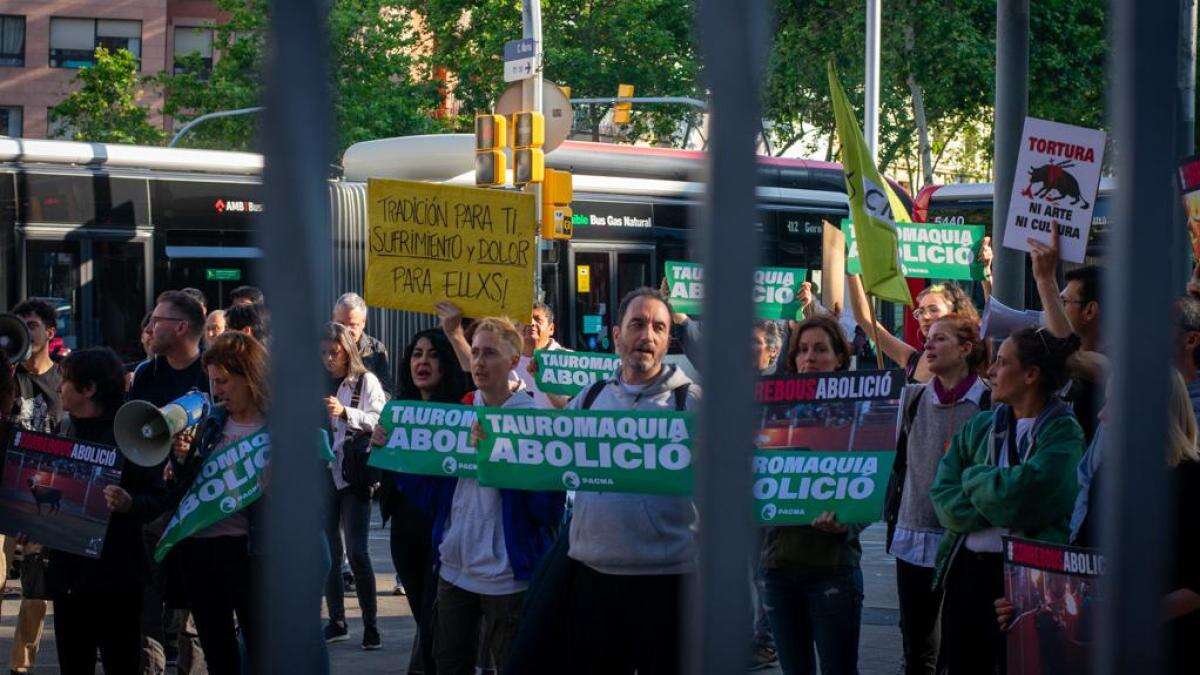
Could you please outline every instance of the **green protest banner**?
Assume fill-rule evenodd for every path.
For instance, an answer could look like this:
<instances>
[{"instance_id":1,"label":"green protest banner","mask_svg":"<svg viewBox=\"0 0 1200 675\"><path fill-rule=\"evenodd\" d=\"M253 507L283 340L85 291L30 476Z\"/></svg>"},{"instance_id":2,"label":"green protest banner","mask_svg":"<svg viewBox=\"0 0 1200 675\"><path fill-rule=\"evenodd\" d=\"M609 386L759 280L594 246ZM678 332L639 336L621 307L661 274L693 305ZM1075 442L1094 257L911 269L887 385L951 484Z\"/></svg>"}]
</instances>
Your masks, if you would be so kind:
<instances>
[{"instance_id":1,"label":"green protest banner","mask_svg":"<svg viewBox=\"0 0 1200 675\"><path fill-rule=\"evenodd\" d=\"M479 413L485 438L480 446L478 477L481 484L494 487L533 490L575 490L674 495L691 495L693 482L692 459L692 417L690 413L671 411L509 410L488 408Z\"/></svg>"},{"instance_id":2,"label":"green protest banner","mask_svg":"<svg viewBox=\"0 0 1200 675\"><path fill-rule=\"evenodd\" d=\"M666 261L665 266L665 274L667 279L669 299L676 312L693 315L699 315L701 311L703 302L703 270L701 265L696 263L673 261Z\"/></svg>"},{"instance_id":3,"label":"green protest banner","mask_svg":"<svg viewBox=\"0 0 1200 675\"><path fill-rule=\"evenodd\" d=\"M755 270L753 294L757 318L775 320L800 318L801 307L799 300L801 286L806 280L807 270L802 268L774 267L763 267ZM696 263L673 261L667 261L665 267L670 300L675 311L696 316L701 313L703 298L703 267Z\"/></svg>"},{"instance_id":4,"label":"green protest banner","mask_svg":"<svg viewBox=\"0 0 1200 675\"><path fill-rule=\"evenodd\" d=\"M759 522L774 525L808 525L825 511L835 512L840 522L850 524L868 524L880 519L887 485L895 452L815 452L807 450L758 450L754 456L754 505Z\"/></svg>"},{"instance_id":5,"label":"green protest banner","mask_svg":"<svg viewBox=\"0 0 1200 675\"><path fill-rule=\"evenodd\" d=\"M388 440L385 446L373 448L368 461L369 466L397 472L438 476L474 477L476 472L476 449L470 445L470 430L476 419L476 410L469 406L411 401L393 400L384 407L379 422L388 432Z\"/></svg>"},{"instance_id":6,"label":"green protest banner","mask_svg":"<svg viewBox=\"0 0 1200 675\"><path fill-rule=\"evenodd\" d=\"M212 452L202 464L198 475L166 527L154 552L155 561L160 562L175 545L199 531L227 518L257 501L262 495L261 476L270 461L270 439L265 427L244 438Z\"/></svg>"},{"instance_id":7,"label":"green protest banner","mask_svg":"<svg viewBox=\"0 0 1200 675\"><path fill-rule=\"evenodd\" d=\"M549 394L572 396L593 383L608 378L620 365L620 357L610 353L580 352L572 352L564 350L535 350L534 354L538 370L536 377L537 386L540 391Z\"/></svg>"},{"instance_id":8,"label":"green protest banner","mask_svg":"<svg viewBox=\"0 0 1200 675\"><path fill-rule=\"evenodd\" d=\"M952 280L983 280L984 267L979 258L983 238L987 235L985 226L941 223L896 223L899 240L899 256L905 277ZM841 228L846 238L848 250L846 264L846 274L861 274L861 264L851 219L842 219Z\"/></svg>"}]
</instances>

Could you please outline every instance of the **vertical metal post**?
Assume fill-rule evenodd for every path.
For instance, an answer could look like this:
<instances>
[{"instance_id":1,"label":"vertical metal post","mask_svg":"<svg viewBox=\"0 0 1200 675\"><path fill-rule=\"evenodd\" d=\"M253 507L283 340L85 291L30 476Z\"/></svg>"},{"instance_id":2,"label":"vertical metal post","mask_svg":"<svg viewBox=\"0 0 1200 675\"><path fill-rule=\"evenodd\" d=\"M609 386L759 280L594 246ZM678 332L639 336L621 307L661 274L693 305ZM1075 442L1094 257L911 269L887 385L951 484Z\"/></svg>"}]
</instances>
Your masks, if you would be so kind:
<instances>
[{"instance_id":1,"label":"vertical metal post","mask_svg":"<svg viewBox=\"0 0 1200 675\"><path fill-rule=\"evenodd\" d=\"M522 5L523 27L523 38L532 38L537 41L536 66L536 76L522 81L522 97L523 109L543 113L543 62L544 62L542 37L541 0L524 0ZM541 205L543 190L543 185L537 182L534 186L535 204L535 219L538 226L535 235L536 259L534 277L534 286L535 302L542 301L544 293L542 282L542 239L541 235L542 211Z\"/></svg>"},{"instance_id":2,"label":"vertical metal post","mask_svg":"<svg viewBox=\"0 0 1200 675\"><path fill-rule=\"evenodd\" d=\"M1170 101L1176 87L1177 39L1180 12L1176 3L1144 3L1137 0L1112 0L1111 25L1113 29L1111 108L1118 153L1118 191L1105 292L1105 332L1112 356L1113 398L1108 401L1110 426L1106 431L1103 466L1106 501L1103 517L1107 573L1096 663L1104 674L1133 673L1152 675L1163 671L1161 607L1169 549L1170 516L1164 454L1167 441L1168 357L1171 348L1170 299L1180 291L1161 259L1172 239L1167 226L1146 228L1144 223L1172 223L1178 207L1173 182L1175 148L1172 136L1161 131L1175 126L1175 107L1146 105L1147 100Z\"/></svg>"},{"instance_id":3,"label":"vertical metal post","mask_svg":"<svg viewBox=\"0 0 1200 675\"><path fill-rule=\"evenodd\" d=\"M864 103L864 136L873 164L877 161L878 151L879 117L880 53L881 9L882 0L866 0Z\"/></svg>"},{"instance_id":4,"label":"vertical metal post","mask_svg":"<svg viewBox=\"0 0 1200 675\"><path fill-rule=\"evenodd\" d=\"M1177 74L1177 90L1176 157L1180 159L1196 154L1195 143L1195 113L1197 0L1179 0L1179 17L1180 23ZM1171 279L1181 285L1185 283L1190 271L1190 248L1186 225L1187 216L1182 208L1177 208L1171 231L1172 240L1168 253L1168 261L1171 271Z\"/></svg>"},{"instance_id":5,"label":"vertical metal post","mask_svg":"<svg viewBox=\"0 0 1200 675\"><path fill-rule=\"evenodd\" d=\"M328 79L327 1L319 0L272 0L270 8L271 34L267 64L262 136L265 153L265 211L260 239L264 290L272 311L271 380L272 403L268 421L273 448L269 489L262 503L265 510L266 555L256 581L258 607L265 620L255 639L263 651L255 672L328 673L328 662L320 632L320 604L325 568L321 527L323 503L315 434L325 412L320 403L319 326L328 313L315 306L330 284L328 193L326 170L331 154L332 125Z\"/></svg>"},{"instance_id":6,"label":"vertical metal post","mask_svg":"<svg viewBox=\"0 0 1200 675\"><path fill-rule=\"evenodd\" d=\"M992 240L994 250L993 275L994 282L993 293L1002 303L1014 308L1025 308L1025 253L1002 246L1020 141L1028 103L1029 31L1029 0L997 0L997 6L994 147L995 169Z\"/></svg>"},{"instance_id":7,"label":"vertical metal post","mask_svg":"<svg viewBox=\"0 0 1200 675\"><path fill-rule=\"evenodd\" d=\"M734 3L722 0L702 0L698 7L698 30L707 83L713 99L706 199L701 226L701 257L705 265L706 292L704 302L705 332L700 367L706 385L698 422L700 434L696 464L696 492L701 524L699 536L699 578L689 598L692 606L683 614L691 619L683 662L688 672L723 674L744 671L748 655L750 624L749 579L753 524L750 507L753 373L748 361L752 306L752 279L759 255L759 240L755 233L757 172L755 138L759 128L761 71L770 40L766 27L767 0Z\"/></svg>"}]
</instances>

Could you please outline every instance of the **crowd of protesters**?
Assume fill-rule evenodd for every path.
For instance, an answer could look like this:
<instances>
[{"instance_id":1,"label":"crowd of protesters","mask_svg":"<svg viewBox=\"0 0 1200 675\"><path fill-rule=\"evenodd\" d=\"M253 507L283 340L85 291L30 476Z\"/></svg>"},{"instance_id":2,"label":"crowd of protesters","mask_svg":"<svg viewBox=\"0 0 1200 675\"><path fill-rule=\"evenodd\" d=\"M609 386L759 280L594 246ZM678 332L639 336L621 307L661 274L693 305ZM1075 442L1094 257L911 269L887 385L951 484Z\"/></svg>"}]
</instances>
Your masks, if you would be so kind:
<instances>
[{"instance_id":1,"label":"crowd of protesters","mask_svg":"<svg viewBox=\"0 0 1200 675\"><path fill-rule=\"evenodd\" d=\"M369 537L373 503L388 527L392 564L417 626L411 654L394 666L410 673L674 673L680 671L681 601L696 570L697 510L687 497L598 492L544 492L486 487L474 479L392 473L371 468L366 457L388 437L379 417L389 399L517 409L687 411L697 408L702 390L682 369L664 361L675 328L683 326L689 348L700 346L701 324L675 311L662 291L640 287L621 299L612 333L620 368L571 398L539 391L535 350L559 350L552 308L538 303L525 325L497 316L468 321L453 303L438 303L439 326L413 335L394 371L383 343L367 333L367 304L353 292L338 298L321 333L320 358L328 376L324 424L333 454L324 479L326 575L324 643L359 637L366 651L383 647ZM915 297L919 344L909 344L878 326L856 277L849 282L851 326L820 305L806 283L799 321L754 323L749 360L758 375L823 373L867 366L857 345L865 335L904 372L895 457L885 499L886 547L895 560L904 673L1002 673L1012 607L1004 598L1002 536L1016 535L1045 542L1095 546L1099 538L1106 385L1100 274L1093 266L1070 270L1059 288L1057 245L1036 245L1030 256L1042 312L1014 312L989 297L982 313L955 283L935 283ZM111 517L102 553L96 560L48 549L22 537L5 538L0 573L20 547L22 592L10 664L13 673L33 669L48 605L52 602L60 668L64 673L116 673L247 673L256 653L257 504L186 538L159 564L149 554L209 455L262 429L269 411L270 315L260 290L243 286L218 310L195 288L163 292L141 324L145 360L126 365L104 346L54 353L56 309L44 300L28 299L11 310L26 324L33 347L24 362L0 369L0 421L21 427L115 446L112 420L123 401L142 400L160 407L192 390L207 393L215 404L201 423L175 436L165 465L148 469L128 462L119 484L103 490ZM864 593L860 523L845 523L829 510L805 525L759 527L750 584L756 609L751 668L778 663L784 673L857 674ZM1161 451L1179 496L1200 488L1200 292L1176 301L1169 446ZM1163 609L1174 671L1183 672L1197 662L1195 632L1200 626L1200 550L1185 500L1177 498L1176 557ZM348 623L344 595L357 594L361 626Z\"/></svg>"}]
</instances>

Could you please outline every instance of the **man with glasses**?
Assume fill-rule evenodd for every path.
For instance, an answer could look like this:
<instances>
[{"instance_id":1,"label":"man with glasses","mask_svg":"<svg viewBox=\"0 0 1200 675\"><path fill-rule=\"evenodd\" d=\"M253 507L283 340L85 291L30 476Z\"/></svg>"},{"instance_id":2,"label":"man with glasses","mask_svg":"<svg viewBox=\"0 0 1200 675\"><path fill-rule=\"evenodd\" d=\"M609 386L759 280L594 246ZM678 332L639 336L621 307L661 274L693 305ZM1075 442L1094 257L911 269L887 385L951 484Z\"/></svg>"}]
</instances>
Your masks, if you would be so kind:
<instances>
[{"instance_id":1,"label":"man with glasses","mask_svg":"<svg viewBox=\"0 0 1200 675\"><path fill-rule=\"evenodd\" d=\"M1101 272L1098 267L1089 265L1070 270L1064 276L1067 284L1060 292L1055 271L1060 261L1058 233L1053 228L1051 243L1047 245L1032 239L1029 240L1033 274L1043 309L1043 324L1050 333L1062 339L1074 334L1079 338L1081 358L1088 359L1103 352L1100 282ZM1071 405L1089 443L1098 424L1098 415L1103 406L1104 382L1098 368L1086 373L1074 372L1070 385L1061 396Z\"/></svg>"},{"instance_id":2,"label":"man with glasses","mask_svg":"<svg viewBox=\"0 0 1200 675\"><path fill-rule=\"evenodd\" d=\"M209 391L209 382L201 363L200 343L204 332L205 314L197 298L181 291L166 291L159 295L147 325L150 334L149 343L154 357L137 367L127 400L145 400L160 408L194 388L206 393ZM172 599L171 587L166 579L171 561L169 557L162 566L154 566L152 583L144 596L142 672L150 674L164 673L168 665L177 660L178 673L200 672L204 667L203 653L187 612L175 608L164 613L164 607L178 607L181 603ZM147 542L152 549L164 524L159 520L147 527ZM177 448L184 448L189 441L182 433L176 443ZM178 634L178 648L174 640Z\"/></svg>"}]
</instances>

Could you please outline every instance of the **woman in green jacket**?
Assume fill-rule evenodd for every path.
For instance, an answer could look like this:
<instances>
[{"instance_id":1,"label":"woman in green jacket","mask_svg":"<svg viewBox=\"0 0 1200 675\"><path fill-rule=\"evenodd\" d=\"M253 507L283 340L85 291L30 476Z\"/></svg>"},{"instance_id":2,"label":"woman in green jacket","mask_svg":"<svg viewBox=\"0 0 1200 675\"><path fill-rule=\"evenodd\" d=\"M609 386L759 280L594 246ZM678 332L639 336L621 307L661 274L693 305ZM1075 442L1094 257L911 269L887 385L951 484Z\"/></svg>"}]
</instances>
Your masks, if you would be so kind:
<instances>
[{"instance_id":1,"label":"woman in green jacket","mask_svg":"<svg viewBox=\"0 0 1200 675\"><path fill-rule=\"evenodd\" d=\"M1066 360L1079 346L1076 338L1060 340L1044 329L1029 328L1013 333L1001 346L989 371L995 408L978 414L956 435L940 464L930 492L936 514L946 533L940 545L935 570L935 584L943 584L941 660L946 675L1003 673L1004 641L995 618L994 599L1004 595L1001 536L1010 535L1057 543L1066 543L1077 486L1075 471L1084 450L1083 433L1069 406L1055 395L1067 381Z\"/></svg>"}]
</instances>

